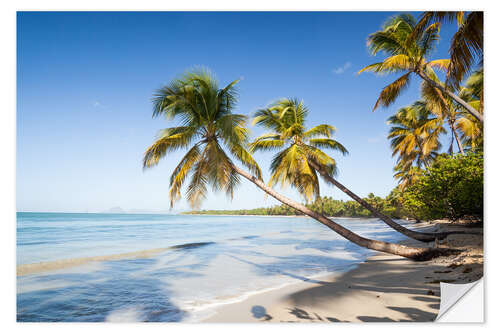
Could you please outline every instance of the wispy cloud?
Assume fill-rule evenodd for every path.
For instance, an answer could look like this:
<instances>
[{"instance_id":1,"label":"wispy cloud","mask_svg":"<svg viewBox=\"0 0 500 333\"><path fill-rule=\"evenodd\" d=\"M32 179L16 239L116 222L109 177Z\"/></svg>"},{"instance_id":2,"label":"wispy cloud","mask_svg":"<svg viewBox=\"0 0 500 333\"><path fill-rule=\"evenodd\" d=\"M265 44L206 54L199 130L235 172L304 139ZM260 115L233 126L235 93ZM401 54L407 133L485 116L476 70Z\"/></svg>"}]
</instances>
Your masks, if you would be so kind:
<instances>
[{"instance_id":1,"label":"wispy cloud","mask_svg":"<svg viewBox=\"0 0 500 333\"><path fill-rule=\"evenodd\" d=\"M107 107L100 102L98 101L96 101L92 103L93 107L96 108L102 109L106 109Z\"/></svg>"},{"instance_id":2,"label":"wispy cloud","mask_svg":"<svg viewBox=\"0 0 500 333\"><path fill-rule=\"evenodd\" d=\"M338 67L332 70L333 73L338 75L343 74L346 70L350 68L352 64L350 63L352 62L346 62L343 66L339 67Z\"/></svg>"}]
</instances>

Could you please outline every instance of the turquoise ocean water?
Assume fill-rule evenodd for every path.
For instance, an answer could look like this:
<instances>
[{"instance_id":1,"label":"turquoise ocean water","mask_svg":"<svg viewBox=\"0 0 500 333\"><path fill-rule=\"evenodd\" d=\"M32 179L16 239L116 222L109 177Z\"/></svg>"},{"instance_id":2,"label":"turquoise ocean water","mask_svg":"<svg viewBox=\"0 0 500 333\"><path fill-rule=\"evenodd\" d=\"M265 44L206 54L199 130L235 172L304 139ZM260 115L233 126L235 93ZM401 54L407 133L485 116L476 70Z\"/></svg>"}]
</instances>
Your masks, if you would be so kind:
<instances>
[{"instance_id":1,"label":"turquoise ocean water","mask_svg":"<svg viewBox=\"0 0 500 333\"><path fill-rule=\"evenodd\" d=\"M217 306L245 299L250 295L330 273L340 273L353 268L374 252L359 247L347 241L314 220L302 217L207 216L132 214L17 213L17 265L56 261L68 259L110 255L162 248L169 248L147 258L113 260L88 263L73 267L17 277L17 321L198 321L217 311ZM404 237L376 219L335 218L335 221L364 236L389 241L399 241Z\"/></svg>"}]
</instances>

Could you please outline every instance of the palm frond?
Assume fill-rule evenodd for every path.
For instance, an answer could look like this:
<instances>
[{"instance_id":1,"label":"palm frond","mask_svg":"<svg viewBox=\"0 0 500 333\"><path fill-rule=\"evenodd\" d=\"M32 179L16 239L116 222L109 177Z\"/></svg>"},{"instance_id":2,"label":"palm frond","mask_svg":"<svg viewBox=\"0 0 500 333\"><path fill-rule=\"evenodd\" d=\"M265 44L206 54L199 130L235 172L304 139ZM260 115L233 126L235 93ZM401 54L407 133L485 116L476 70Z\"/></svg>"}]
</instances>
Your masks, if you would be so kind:
<instances>
[{"instance_id":1,"label":"palm frond","mask_svg":"<svg viewBox=\"0 0 500 333\"><path fill-rule=\"evenodd\" d=\"M450 59L438 59L427 62L427 65L432 66L430 67L435 68L441 70L445 72L448 70L450 63Z\"/></svg>"},{"instance_id":2,"label":"palm frond","mask_svg":"<svg viewBox=\"0 0 500 333\"><path fill-rule=\"evenodd\" d=\"M285 141L280 139L262 139L260 140L256 140L250 144L249 149L250 147L250 152L265 151L275 150L275 149L283 147L285 143Z\"/></svg>"},{"instance_id":3,"label":"palm frond","mask_svg":"<svg viewBox=\"0 0 500 333\"><path fill-rule=\"evenodd\" d=\"M188 174L191 170L193 165L199 160L200 156L199 143L193 146L181 160L177 167L174 170L170 178L170 189L169 193L170 199L170 206L173 207L174 203L180 199L181 193L181 188Z\"/></svg>"},{"instance_id":4,"label":"palm frond","mask_svg":"<svg viewBox=\"0 0 500 333\"><path fill-rule=\"evenodd\" d=\"M196 135L196 129L191 127L176 127L172 128L169 128L162 131L159 137L146 151L143 158L143 168L149 168L157 165L160 159L165 156L166 153L175 151L175 150L188 147Z\"/></svg>"},{"instance_id":5,"label":"palm frond","mask_svg":"<svg viewBox=\"0 0 500 333\"><path fill-rule=\"evenodd\" d=\"M229 142L228 146L233 156L235 156L241 163L247 167L252 174L261 180L262 178L262 173L260 168L258 164L251 155L241 144Z\"/></svg>"},{"instance_id":6,"label":"palm frond","mask_svg":"<svg viewBox=\"0 0 500 333\"><path fill-rule=\"evenodd\" d=\"M197 209L200 207L201 203L206 197L207 190L208 176L209 167L205 156L199 159L194 165L190 183L186 191L186 196L191 207Z\"/></svg>"},{"instance_id":7,"label":"palm frond","mask_svg":"<svg viewBox=\"0 0 500 333\"><path fill-rule=\"evenodd\" d=\"M310 139L308 144L317 148L327 148L339 151L344 155L348 155L348 150L341 144L337 141L332 139L317 138L315 139Z\"/></svg>"},{"instance_id":8,"label":"palm frond","mask_svg":"<svg viewBox=\"0 0 500 333\"><path fill-rule=\"evenodd\" d=\"M322 124L315 126L304 132L303 136L305 137L303 138L313 138L321 136L325 136L329 138L335 134L336 129L334 126L326 124Z\"/></svg>"},{"instance_id":9,"label":"palm frond","mask_svg":"<svg viewBox=\"0 0 500 333\"><path fill-rule=\"evenodd\" d=\"M374 112L378 107L381 103L385 107L391 105L400 94L408 87L410 81L410 77L411 71L396 80L392 83L386 86L381 92L373 109Z\"/></svg>"},{"instance_id":10,"label":"palm frond","mask_svg":"<svg viewBox=\"0 0 500 333\"><path fill-rule=\"evenodd\" d=\"M467 15L464 22L460 25L458 30L453 37L450 46L450 56L451 64L448 69L447 84L457 88L465 75L471 71L478 58L482 62L483 52L483 12L472 12Z\"/></svg>"}]
</instances>

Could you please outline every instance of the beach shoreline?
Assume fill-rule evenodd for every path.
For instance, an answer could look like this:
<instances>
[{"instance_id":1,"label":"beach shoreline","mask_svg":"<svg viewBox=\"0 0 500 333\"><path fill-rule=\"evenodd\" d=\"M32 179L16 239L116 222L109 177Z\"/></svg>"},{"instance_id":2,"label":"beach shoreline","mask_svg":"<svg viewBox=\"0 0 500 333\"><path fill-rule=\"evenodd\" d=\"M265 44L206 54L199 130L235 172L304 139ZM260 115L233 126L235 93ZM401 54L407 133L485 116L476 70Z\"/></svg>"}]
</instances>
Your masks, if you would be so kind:
<instances>
[{"instance_id":1,"label":"beach shoreline","mask_svg":"<svg viewBox=\"0 0 500 333\"><path fill-rule=\"evenodd\" d=\"M483 252L482 235L452 235L447 238L442 246L456 247L465 250L461 255L442 257L426 262L416 262L395 255L380 253L372 255L352 269L342 273L336 273L295 283L253 295L239 302L217 306L210 316L200 321L205 323L282 322L381 322L400 321L425 322L434 321L439 311L440 301L440 282L457 283L469 283L477 280L483 276ZM420 223L414 227L420 231L434 231L459 230L467 227L462 225L452 224L447 221L440 220ZM401 242L406 245L423 245L415 240L408 239ZM432 243L426 246L436 246Z\"/></svg>"}]
</instances>

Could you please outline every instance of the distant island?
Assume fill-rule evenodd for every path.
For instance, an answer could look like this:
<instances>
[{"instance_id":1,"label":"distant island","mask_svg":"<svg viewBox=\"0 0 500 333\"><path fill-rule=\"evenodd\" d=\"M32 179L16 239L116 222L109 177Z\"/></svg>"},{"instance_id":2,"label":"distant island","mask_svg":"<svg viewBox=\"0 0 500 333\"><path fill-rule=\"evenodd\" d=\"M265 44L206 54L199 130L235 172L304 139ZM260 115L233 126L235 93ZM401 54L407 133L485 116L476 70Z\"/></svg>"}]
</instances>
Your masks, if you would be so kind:
<instances>
[{"instance_id":1,"label":"distant island","mask_svg":"<svg viewBox=\"0 0 500 333\"><path fill-rule=\"evenodd\" d=\"M372 213L353 200L336 200L331 197L325 197L319 198L311 203L306 205L308 208L327 216L338 217L375 217ZM295 210L283 204L270 207L255 208L253 209L227 210L199 210L180 213L182 214L203 215L244 215L287 216L304 215L300 212ZM370 193L365 200L377 209L385 214L394 218L407 218L410 214L390 196L385 199Z\"/></svg>"}]
</instances>

